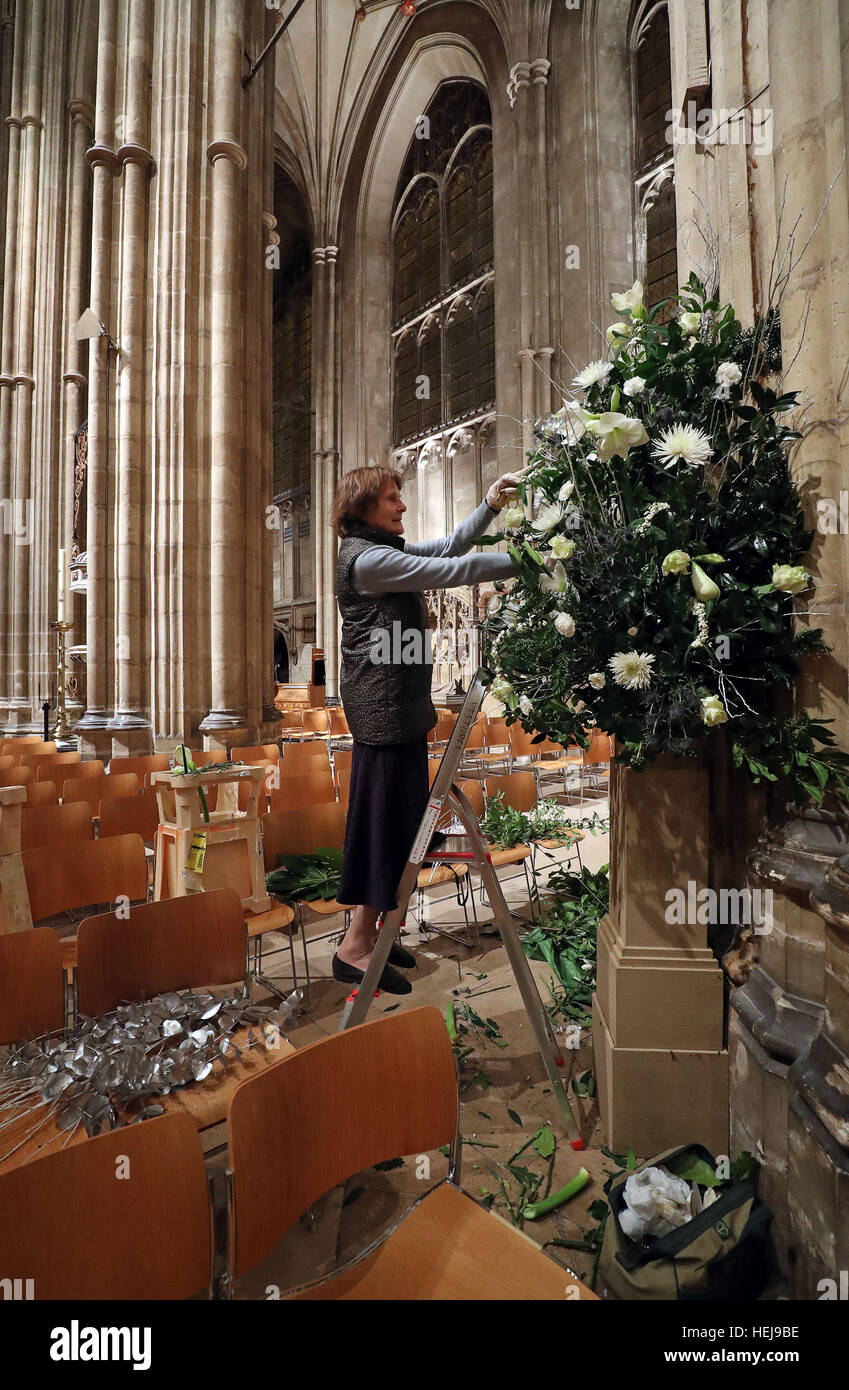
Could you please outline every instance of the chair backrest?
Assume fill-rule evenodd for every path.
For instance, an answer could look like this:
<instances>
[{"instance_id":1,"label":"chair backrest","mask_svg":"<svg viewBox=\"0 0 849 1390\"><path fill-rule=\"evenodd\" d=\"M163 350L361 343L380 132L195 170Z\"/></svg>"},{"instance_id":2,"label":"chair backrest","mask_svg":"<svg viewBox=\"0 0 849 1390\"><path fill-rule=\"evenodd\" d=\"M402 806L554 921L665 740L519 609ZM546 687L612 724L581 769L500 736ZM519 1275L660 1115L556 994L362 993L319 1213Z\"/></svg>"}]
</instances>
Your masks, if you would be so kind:
<instances>
[{"instance_id":1,"label":"chair backrest","mask_svg":"<svg viewBox=\"0 0 849 1390\"><path fill-rule=\"evenodd\" d=\"M58 752L57 744L53 741L45 741L37 736L28 736L3 742L0 751L4 755L12 756L15 765L20 765L21 759L27 754L38 751L49 754L54 754Z\"/></svg>"},{"instance_id":2,"label":"chair backrest","mask_svg":"<svg viewBox=\"0 0 849 1390\"><path fill-rule=\"evenodd\" d=\"M273 811L264 817L262 825L264 863L267 873L278 867L279 856L285 854L296 855L314 852L318 848L341 849L344 841L345 821L345 806L339 803L329 802L294 810Z\"/></svg>"},{"instance_id":3,"label":"chair backrest","mask_svg":"<svg viewBox=\"0 0 849 1390\"><path fill-rule=\"evenodd\" d=\"M509 740L513 757L525 757L536 759L540 756L540 744L534 743L536 735L533 731L527 731L518 723L514 723L508 726Z\"/></svg>"},{"instance_id":4,"label":"chair backrest","mask_svg":"<svg viewBox=\"0 0 849 1390\"><path fill-rule=\"evenodd\" d=\"M65 1020L64 981L61 940L50 926L0 935L0 1045L6 1045L62 1029Z\"/></svg>"},{"instance_id":5,"label":"chair backrest","mask_svg":"<svg viewBox=\"0 0 849 1390\"><path fill-rule=\"evenodd\" d=\"M331 772L323 769L316 773L305 773L299 776L292 776L281 779L280 787L271 791L271 811L290 810L336 801L336 790Z\"/></svg>"},{"instance_id":6,"label":"chair backrest","mask_svg":"<svg viewBox=\"0 0 849 1390\"><path fill-rule=\"evenodd\" d=\"M36 781L45 780L53 780L60 786L64 779L65 769L73 767L75 771L66 775L77 775L76 771L82 764L79 754L65 753L45 756L34 755L33 769ZM28 759L23 759L23 765L27 765Z\"/></svg>"},{"instance_id":7,"label":"chair backrest","mask_svg":"<svg viewBox=\"0 0 849 1390\"><path fill-rule=\"evenodd\" d=\"M597 729L591 729L589 749L582 750L582 761L584 765L593 764L605 764L610 763L613 751L611 737L606 733Z\"/></svg>"},{"instance_id":8,"label":"chair backrest","mask_svg":"<svg viewBox=\"0 0 849 1390\"><path fill-rule=\"evenodd\" d=\"M139 1000L172 990L240 982L244 979L246 958L246 928L240 898L232 888L141 904L128 914L105 913L85 919L79 927L77 939L78 981L78 1007L81 1014L91 1017L108 1012L122 1000Z\"/></svg>"},{"instance_id":9,"label":"chair backrest","mask_svg":"<svg viewBox=\"0 0 849 1390\"><path fill-rule=\"evenodd\" d=\"M171 765L169 754L156 754L154 755L126 756L114 756L111 760L109 766L109 775L121 774L133 772L137 774L142 783L147 773L155 771L167 771Z\"/></svg>"},{"instance_id":10,"label":"chair backrest","mask_svg":"<svg viewBox=\"0 0 849 1390\"><path fill-rule=\"evenodd\" d=\"M339 770L337 779L338 783L340 803L347 807L349 802L351 777L352 775L351 769L343 769Z\"/></svg>"},{"instance_id":11,"label":"chair backrest","mask_svg":"<svg viewBox=\"0 0 849 1390\"><path fill-rule=\"evenodd\" d=\"M92 759L75 764L72 774L75 779L92 779L101 777L105 775L105 769L103 761L99 759Z\"/></svg>"},{"instance_id":12,"label":"chair backrest","mask_svg":"<svg viewBox=\"0 0 849 1390\"><path fill-rule=\"evenodd\" d=\"M34 774L31 766L23 767L18 763L9 768L0 769L0 787L19 785L25 785L34 781Z\"/></svg>"},{"instance_id":13,"label":"chair backrest","mask_svg":"<svg viewBox=\"0 0 849 1390\"><path fill-rule=\"evenodd\" d=\"M140 791L138 774L130 773L113 775L104 773L98 778L82 779L75 777L66 779L63 783L62 799L65 804L83 800L88 803L94 816L98 814L101 802L105 800L138 797Z\"/></svg>"},{"instance_id":14,"label":"chair backrest","mask_svg":"<svg viewBox=\"0 0 849 1390\"><path fill-rule=\"evenodd\" d=\"M243 747L235 747L230 749L230 756L232 760L249 764L267 761L278 762L281 756L279 746L275 743Z\"/></svg>"},{"instance_id":15,"label":"chair backrest","mask_svg":"<svg viewBox=\"0 0 849 1390\"><path fill-rule=\"evenodd\" d=\"M22 857L33 921L40 921L66 911L89 905L111 903L125 897L132 901L145 900L147 893L147 872L143 841L137 833L24 851Z\"/></svg>"},{"instance_id":16,"label":"chair backrest","mask_svg":"<svg viewBox=\"0 0 849 1390\"><path fill-rule=\"evenodd\" d=\"M145 844L152 844L155 838L158 821L157 797L152 790L139 795L111 796L102 800L99 805L100 838L104 838L131 833L140 835ZM109 781L124 780L122 776Z\"/></svg>"},{"instance_id":17,"label":"chair backrest","mask_svg":"<svg viewBox=\"0 0 849 1390\"><path fill-rule=\"evenodd\" d=\"M476 816L480 819L484 815L485 809L483 788L479 780L470 779L459 782L459 788L466 796Z\"/></svg>"},{"instance_id":18,"label":"chair backrest","mask_svg":"<svg viewBox=\"0 0 849 1390\"><path fill-rule=\"evenodd\" d=\"M211 763L221 763L229 761L227 749L221 749L210 749L188 750L189 756L197 768L201 768Z\"/></svg>"},{"instance_id":19,"label":"chair backrest","mask_svg":"<svg viewBox=\"0 0 849 1390\"><path fill-rule=\"evenodd\" d=\"M292 743L288 744L280 760L282 772L284 764L302 760L306 758L329 759L327 745L324 740L308 740L302 743Z\"/></svg>"},{"instance_id":20,"label":"chair backrest","mask_svg":"<svg viewBox=\"0 0 849 1390\"><path fill-rule=\"evenodd\" d=\"M454 1140L457 1128L458 1098L454 1056L443 1018L436 1008L429 1006L368 1022L306 1046L237 1086L230 1100L227 1119L229 1154L233 1178L231 1217L232 1267L236 1278L258 1263L277 1243L302 1212L320 1196L351 1175L391 1157L430 1151Z\"/></svg>"},{"instance_id":21,"label":"chair backrest","mask_svg":"<svg viewBox=\"0 0 849 1390\"><path fill-rule=\"evenodd\" d=\"M56 806L58 802L58 794L56 784L51 780L37 782L33 781L26 782L27 806ZM31 772L31 769L22 769L21 771Z\"/></svg>"},{"instance_id":22,"label":"chair backrest","mask_svg":"<svg viewBox=\"0 0 849 1390\"><path fill-rule=\"evenodd\" d=\"M212 1219L204 1160L197 1129L189 1114L171 1114L112 1131L22 1165L0 1176L0 1263L4 1271L22 1271L33 1280L39 1300L182 1300L209 1290L212 1272Z\"/></svg>"},{"instance_id":23,"label":"chair backrest","mask_svg":"<svg viewBox=\"0 0 849 1390\"><path fill-rule=\"evenodd\" d=\"M333 762L334 772L338 775L341 770L348 770L352 767L353 749L338 749L334 751Z\"/></svg>"},{"instance_id":24,"label":"chair backrest","mask_svg":"<svg viewBox=\"0 0 849 1390\"><path fill-rule=\"evenodd\" d=\"M93 839L92 811L88 804L83 801L60 805L28 806L21 809L21 849L25 850L69 844Z\"/></svg>"},{"instance_id":25,"label":"chair backrest","mask_svg":"<svg viewBox=\"0 0 849 1390\"><path fill-rule=\"evenodd\" d=\"M302 726L305 733L311 733L321 735L328 734L330 727L329 715L326 709L318 710L304 710L302 718Z\"/></svg>"},{"instance_id":26,"label":"chair backrest","mask_svg":"<svg viewBox=\"0 0 849 1390\"><path fill-rule=\"evenodd\" d=\"M486 724L486 745L490 748L500 748L507 747L511 742L508 727L504 718L488 718Z\"/></svg>"},{"instance_id":27,"label":"chair backrest","mask_svg":"<svg viewBox=\"0 0 849 1390\"><path fill-rule=\"evenodd\" d=\"M484 782L487 800L501 793L504 805L518 811L530 811L536 806L538 798L536 782L533 772L521 771L504 775L487 777Z\"/></svg>"},{"instance_id":28,"label":"chair backrest","mask_svg":"<svg viewBox=\"0 0 849 1390\"><path fill-rule=\"evenodd\" d=\"M282 714L281 727L281 732L285 731L289 733L302 732L302 714L298 711L288 711Z\"/></svg>"},{"instance_id":29,"label":"chair backrest","mask_svg":"<svg viewBox=\"0 0 849 1390\"><path fill-rule=\"evenodd\" d=\"M350 736L350 728L346 717L342 711L332 709L328 711L330 724L330 732L335 737L346 737Z\"/></svg>"},{"instance_id":30,"label":"chair backrest","mask_svg":"<svg viewBox=\"0 0 849 1390\"><path fill-rule=\"evenodd\" d=\"M70 763L82 763L81 753L75 750L60 752L49 749L45 746L27 749L21 756L21 765L36 768L46 762L52 763L58 766Z\"/></svg>"},{"instance_id":31,"label":"chair backrest","mask_svg":"<svg viewBox=\"0 0 849 1390\"><path fill-rule=\"evenodd\" d=\"M485 745L486 730L485 723L474 723L467 736L466 745L466 750L481 749Z\"/></svg>"},{"instance_id":32,"label":"chair backrest","mask_svg":"<svg viewBox=\"0 0 849 1390\"><path fill-rule=\"evenodd\" d=\"M0 755L0 771L4 771L16 765L15 757L11 754L6 755Z\"/></svg>"}]
</instances>

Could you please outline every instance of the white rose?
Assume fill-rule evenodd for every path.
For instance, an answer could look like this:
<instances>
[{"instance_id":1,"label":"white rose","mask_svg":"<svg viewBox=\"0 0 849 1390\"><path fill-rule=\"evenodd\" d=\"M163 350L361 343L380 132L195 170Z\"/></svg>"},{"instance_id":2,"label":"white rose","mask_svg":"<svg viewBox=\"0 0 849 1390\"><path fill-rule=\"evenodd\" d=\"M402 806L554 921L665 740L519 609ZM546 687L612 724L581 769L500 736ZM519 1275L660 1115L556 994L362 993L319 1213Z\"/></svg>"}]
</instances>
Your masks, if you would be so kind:
<instances>
[{"instance_id":1,"label":"white rose","mask_svg":"<svg viewBox=\"0 0 849 1390\"><path fill-rule=\"evenodd\" d=\"M520 526L524 521L525 517L524 508L520 505L516 505L507 507L503 513L506 530Z\"/></svg>"},{"instance_id":2,"label":"white rose","mask_svg":"<svg viewBox=\"0 0 849 1390\"><path fill-rule=\"evenodd\" d=\"M525 716L529 716L532 711L532 704L530 700L526 695L519 698L519 706L520 710Z\"/></svg>"},{"instance_id":3,"label":"white rose","mask_svg":"<svg viewBox=\"0 0 849 1390\"><path fill-rule=\"evenodd\" d=\"M739 384L742 379L742 370L736 363L730 362L724 362L719 364L716 373L716 380L717 384L723 387L728 388Z\"/></svg>"},{"instance_id":4,"label":"white rose","mask_svg":"<svg viewBox=\"0 0 849 1390\"><path fill-rule=\"evenodd\" d=\"M571 614L562 611L557 614L554 625L559 634L565 638L571 638L575 632L575 622Z\"/></svg>"},{"instance_id":5,"label":"white rose","mask_svg":"<svg viewBox=\"0 0 849 1390\"><path fill-rule=\"evenodd\" d=\"M565 538L561 535L555 535L551 541L551 547L552 555L557 559L570 559L575 549L575 540Z\"/></svg>"},{"instance_id":6,"label":"white rose","mask_svg":"<svg viewBox=\"0 0 849 1390\"><path fill-rule=\"evenodd\" d=\"M683 312L679 317L679 323L683 332L690 334L697 334L701 324L701 314L697 312Z\"/></svg>"},{"instance_id":7,"label":"white rose","mask_svg":"<svg viewBox=\"0 0 849 1390\"><path fill-rule=\"evenodd\" d=\"M614 346L618 343L623 342L630 336L631 328L626 322L617 322L609 327L606 333L606 339L609 345Z\"/></svg>"},{"instance_id":8,"label":"white rose","mask_svg":"<svg viewBox=\"0 0 849 1390\"><path fill-rule=\"evenodd\" d=\"M594 672L589 674L588 681L591 687L596 690L600 690L603 689L606 683L606 676L601 672Z\"/></svg>"},{"instance_id":9,"label":"white rose","mask_svg":"<svg viewBox=\"0 0 849 1390\"><path fill-rule=\"evenodd\" d=\"M575 486L573 481L569 480L562 485L558 494L558 499L562 502L568 501L571 496Z\"/></svg>"},{"instance_id":10,"label":"white rose","mask_svg":"<svg viewBox=\"0 0 849 1390\"><path fill-rule=\"evenodd\" d=\"M632 398L641 394L645 388L646 384L646 380L638 376L635 376L628 379L624 384L623 390L626 397Z\"/></svg>"}]
</instances>

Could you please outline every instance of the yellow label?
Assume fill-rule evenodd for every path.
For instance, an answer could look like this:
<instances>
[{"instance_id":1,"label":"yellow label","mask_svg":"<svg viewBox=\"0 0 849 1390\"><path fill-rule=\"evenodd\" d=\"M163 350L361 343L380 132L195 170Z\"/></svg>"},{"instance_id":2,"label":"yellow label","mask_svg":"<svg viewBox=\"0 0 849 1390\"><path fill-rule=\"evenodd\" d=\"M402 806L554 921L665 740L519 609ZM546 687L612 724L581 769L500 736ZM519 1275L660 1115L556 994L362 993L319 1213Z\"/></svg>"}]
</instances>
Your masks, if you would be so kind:
<instances>
[{"instance_id":1,"label":"yellow label","mask_svg":"<svg viewBox=\"0 0 849 1390\"><path fill-rule=\"evenodd\" d=\"M206 832L198 831L193 834L186 862L186 870L202 875L207 842Z\"/></svg>"}]
</instances>

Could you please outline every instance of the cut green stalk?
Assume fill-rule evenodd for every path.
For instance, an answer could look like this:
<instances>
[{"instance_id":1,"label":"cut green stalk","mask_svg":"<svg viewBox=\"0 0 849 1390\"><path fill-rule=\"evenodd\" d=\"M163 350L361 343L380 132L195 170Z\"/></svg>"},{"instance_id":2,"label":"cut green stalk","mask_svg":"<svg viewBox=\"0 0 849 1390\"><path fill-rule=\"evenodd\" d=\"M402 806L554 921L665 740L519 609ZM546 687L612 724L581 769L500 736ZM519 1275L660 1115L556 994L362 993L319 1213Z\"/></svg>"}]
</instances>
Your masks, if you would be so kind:
<instances>
[{"instance_id":1,"label":"cut green stalk","mask_svg":"<svg viewBox=\"0 0 849 1390\"><path fill-rule=\"evenodd\" d=\"M581 1168L575 1177L565 1186L550 1196L532 1205L525 1207L523 1214L526 1220L534 1220L547 1214L567 1201L583 1189L589 1181L589 1173L585 1168Z\"/></svg>"},{"instance_id":2,"label":"cut green stalk","mask_svg":"<svg viewBox=\"0 0 849 1390\"><path fill-rule=\"evenodd\" d=\"M449 1002L446 1008L446 1021L449 1038L452 1044L457 1040L458 1035L455 1018L454 1002Z\"/></svg>"}]
</instances>

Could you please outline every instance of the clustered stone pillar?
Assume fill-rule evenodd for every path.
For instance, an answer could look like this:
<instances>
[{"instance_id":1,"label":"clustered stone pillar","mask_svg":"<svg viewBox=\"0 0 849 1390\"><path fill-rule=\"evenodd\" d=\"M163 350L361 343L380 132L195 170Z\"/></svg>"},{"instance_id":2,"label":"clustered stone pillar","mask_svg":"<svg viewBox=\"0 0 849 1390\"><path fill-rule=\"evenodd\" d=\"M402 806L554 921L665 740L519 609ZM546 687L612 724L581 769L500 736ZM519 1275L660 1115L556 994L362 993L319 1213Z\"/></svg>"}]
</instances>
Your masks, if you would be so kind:
<instances>
[{"instance_id":1,"label":"clustered stone pillar","mask_svg":"<svg viewBox=\"0 0 849 1390\"><path fill-rule=\"evenodd\" d=\"M314 248L313 321L315 328L315 346L313 357L316 412L315 462L312 506L315 528L316 643L325 653L327 698L334 699L338 693L339 665L339 638L335 574L338 545L332 527L332 510L340 463L337 440L338 420L338 354L336 348L336 267L338 246L328 245Z\"/></svg>"},{"instance_id":2,"label":"clustered stone pillar","mask_svg":"<svg viewBox=\"0 0 849 1390\"><path fill-rule=\"evenodd\" d=\"M849 1264L849 978L849 828L840 815L791 809L788 820L769 831L750 859L753 881L773 888L773 931L763 939L759 959L746 984L732 994L732 1147L751 1149L763 1164L763 1191L775 1212L775 1245L794 1297L815 1298L821 1279L837 1280ZM849 355L849 279L846 268L849 220L845 169L838 179L845 151L843 50L840 0L809 0L802 27L793 0L770 0L768 16L770 87L774 108L776 193L780 263L793 233L788 285L781 306L784 389L801 391L803 436L794 459L796 476L809 483L810 525L817 526L817 500L828 499L837 508L848 472L849 428L842 405L845 365ZM817 532L809 564L819 585L815 616L798 619L821 627L833 653L807 663L797 691L799 707L832 719L840 747L847 748L848 718L846 603L849 541L827 529Z\"/></svg>"}]
</instances>

